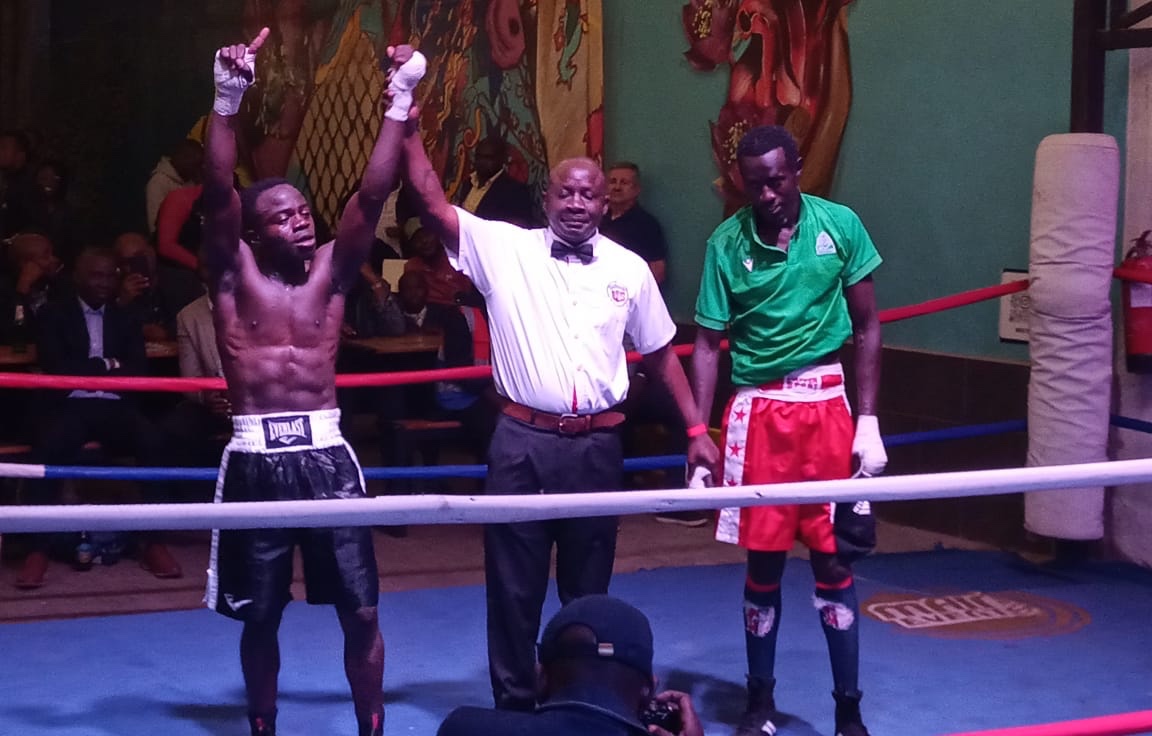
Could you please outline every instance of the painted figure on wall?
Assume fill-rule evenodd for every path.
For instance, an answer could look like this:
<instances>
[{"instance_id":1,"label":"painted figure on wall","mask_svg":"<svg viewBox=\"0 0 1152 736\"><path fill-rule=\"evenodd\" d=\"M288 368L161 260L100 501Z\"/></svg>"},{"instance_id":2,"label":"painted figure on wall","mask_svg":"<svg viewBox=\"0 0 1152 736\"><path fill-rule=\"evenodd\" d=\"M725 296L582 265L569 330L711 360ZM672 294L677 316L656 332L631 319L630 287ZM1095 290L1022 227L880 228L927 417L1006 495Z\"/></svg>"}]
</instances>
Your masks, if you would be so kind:
<instances>
[{"instance_id":1,"label":"painted figure on wall","mask_svg":"<svg viewBox=\"0 0 1152 736\"><path fill-rule=\"evenodd\" d=\"M422 128L429 155L451 197L469 175L472 148L492 134L508 142L508 173L538 191L553 159L582 155L602 157L602 61L600 0L246 0L244 30L270 26L269 63L260 69L261 81L246 113L250 122L247 153L255 177L286 176L312 197L321 216L330 221L367 159L380 117L371 109L385 81L378 62L388 44L410 43L422 49L431 62L423 85Z\"/></svg>"},{"instance_id":2,"label":"painted figure on wall","mask_svg":"<svg viewBox=\"0 0 1152 736\"><path fill-rule=\"evenodd\" d=\"M735 146L746 131L761 124L783 124L797 139L804 162L801 187L812 194L828 193L851 101L851 79L848 52L845 8L852 0L693 0L682 7L682 22L690 45L684 56L698 69L708 72L725 63L731 67L727 99L711 129L713 155L721 175L718 184L730 211L742 202L739 175L735 160Z\"/></svg>"}]
</instances>

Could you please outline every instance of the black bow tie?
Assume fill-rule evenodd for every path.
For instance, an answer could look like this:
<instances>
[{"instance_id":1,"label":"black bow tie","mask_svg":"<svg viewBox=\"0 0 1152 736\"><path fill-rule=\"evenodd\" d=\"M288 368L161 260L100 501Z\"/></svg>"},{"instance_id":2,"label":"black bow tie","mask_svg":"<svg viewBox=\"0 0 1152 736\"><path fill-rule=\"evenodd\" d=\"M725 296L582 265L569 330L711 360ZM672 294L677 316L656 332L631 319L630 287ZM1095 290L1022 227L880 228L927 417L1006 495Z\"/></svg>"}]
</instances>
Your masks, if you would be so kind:
<instances>
[{"instance_id":1,"label":"black bow tie","mask_svg":"<svg viewBox=\"0 0 1152 736\"><path fill-rule=\"evenodd\" d=\"M551 251L551 256L558 259L565 260L570 256L574 256L580 259L583 264L589 264L593 259L593 246L591 242L586 242L576 245L571 245L558 240L552 242Z\"/></svg>"}]
</instances>

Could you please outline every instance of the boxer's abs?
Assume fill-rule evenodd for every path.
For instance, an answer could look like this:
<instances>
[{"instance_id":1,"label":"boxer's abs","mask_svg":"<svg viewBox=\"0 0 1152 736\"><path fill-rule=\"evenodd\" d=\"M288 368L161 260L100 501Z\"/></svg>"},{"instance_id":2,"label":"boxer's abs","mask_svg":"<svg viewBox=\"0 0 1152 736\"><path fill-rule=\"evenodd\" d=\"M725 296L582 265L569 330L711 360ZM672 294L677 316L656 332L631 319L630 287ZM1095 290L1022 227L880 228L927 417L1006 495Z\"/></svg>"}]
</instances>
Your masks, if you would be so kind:
<instances>
[{"instance_id":1,"label":"boxer's abs","mask_svg":"<svg viewBox=\"0 0 1152 736\"><path fill-rule=\"evenodd\" d=\"M266 346L248 347L224 358L224 371L229 385L229 396L234 414L260 414L289 411L310 411L337 407L335 385L335 347L318 346L304 348L289 346Z\"/></svg>"}]
</instances>

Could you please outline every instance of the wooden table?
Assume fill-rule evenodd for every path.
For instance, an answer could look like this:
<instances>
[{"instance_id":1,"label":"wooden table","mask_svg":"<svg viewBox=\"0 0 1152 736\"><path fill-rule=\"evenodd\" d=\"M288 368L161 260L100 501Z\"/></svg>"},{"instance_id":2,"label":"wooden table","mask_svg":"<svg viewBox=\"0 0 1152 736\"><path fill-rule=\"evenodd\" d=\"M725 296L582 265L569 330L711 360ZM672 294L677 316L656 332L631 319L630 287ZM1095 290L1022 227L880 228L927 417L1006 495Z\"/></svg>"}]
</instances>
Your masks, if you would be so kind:
<instances>
[{"instance_id":1,"label":"wooden table","mask_svg":"<svg viewBox=\"0 0 1152 736\"><path fill-rule=\"evenodd\" d=\"M35 346L28 346L24 351L18 352L14 351L12 347L8 345L0 345L0 368L7 369L17 369L29 367L35 364Z\"/></svg>"},{"instance_id":2,"label":"wooden table","mask_svg":"<svg viewBox=\"0 0 1152 736\"><path fill-rule=\"evenodd\" d=\"M28 369L36 366L36 345L29 345L24 352L15 352L9 345L0 345L0 369L10 370L15 369ZM160 359L175 358L178 354L177 343L174 341L146 342L146 354L149 359Z\"/></svg>"},{"instance_id":3,"label":"wooden table","mask_svg":"<svg viewBox=\"0 0 1152 736\"><path fill-rule=\"evenodd\" d=\"M160 342L146 342L145 346L147 359L157 359L178 358L178 346L176 341L162 341Z\"/></svg>"},{"instance_id":4,"label":"wooden table","mask_svg":"<svg viewBox=\"0 0 1152 736\"><path fill-rule=\"evenodd\" d=\"M439 351L443 342L443 336L438 333L412 333L406 335L391 337L345 338L341 345L367 351L377 355L389 355L435 353Z\"/></svg>"}]
</instances>

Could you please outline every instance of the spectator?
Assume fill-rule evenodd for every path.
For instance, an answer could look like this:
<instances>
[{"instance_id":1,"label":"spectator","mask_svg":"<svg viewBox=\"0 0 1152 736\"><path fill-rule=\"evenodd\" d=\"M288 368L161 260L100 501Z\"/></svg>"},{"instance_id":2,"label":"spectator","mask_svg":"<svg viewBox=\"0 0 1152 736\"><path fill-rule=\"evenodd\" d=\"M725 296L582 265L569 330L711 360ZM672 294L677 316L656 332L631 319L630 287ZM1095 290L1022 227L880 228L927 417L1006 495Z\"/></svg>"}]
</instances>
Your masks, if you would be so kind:
<instances>
[{"instance_id":1,"label":"spectator","mask_svg":"<svg viewBox=\"0 0 1152 736\"><path fill-rule=\"evenodd\" d=\"M40 312L60 286L58 278L61 272L61 261L55 256L52 243L45 235L32 231L17 234L8 240L7 253L12 276L0 281L0 328L5 345L20 337L33 341L36 332L36 322ZM24 335L17 336L17 315L23 322Z\"/></svg>"},{"instance_id":2,"label":"spectator","mask_svg":"<svg viewBox=\"0 0 1152 736\"><path fill-rule=\"evenodd\" d=\"M509 175L505 168L507 160L507 146L503 139L491 136L479 142L474 149L473 162L473 172L463 185L458 196L458 204L464 209L483 219L506 221L526 228L533 226L537 220L533 213L534 208L529 188Z\"/></svg>"},{"instance_id":3,"label":"spectator","mask_svg":"<svg viewBox=\"0 0 1152 736\"><path fill-rule=\"evenodd\" d=\"M659 221L638 203L641 188L639 166L633 162L622 161L612 165L607 169L608 191L608 211L600 226L601 234L617 242L641 256L648 263L656 282L663 287L666 279L667 247L664 233Z\"/></svg>"},{"instance_id":4,"label":"spectator","mask_svg":"<svg viewBox=\"0 0 1152 736\"><path fill-rule=\"evenodd\" d=\"M140 326L130 311L119 308L112 300L117 285L116 261L111 251L89 248L81 252L74 271L75 298L63 298L46 306L42 313L38 349L39 366L48 374L99 376L146 375L147 369L144 342ZM39 463L62 465L75 464L86 441L97 440L111 453L133 455L144 465L160 465L164 446L158 430L139 412L131 394L126 395L105 391L74 390L49 402L39 417L35 453ZM165 546L153 535L143 536L139 564L159 578L181 577L182 571ZM16 581L16 586L24 589L42 587L48 565L46 536L36 535L30 552ZM59 486L52 481L41 482L41 498L50 504L59 500ZM148 495L158 497L159 485L149 484Z\"/></svg>"},{"instance_id":5,"label":"spectator","mask_svg":"<svg viewBox=\"0 0 1152 736\"><path fill-rule=\"evenodd\" d=\"M646 734L692 736L703 736L703 730L688 694L668 690L653 697L657 682L653 675L653 635L646 615L627 603L606 595L592 595L577 599L564 607L546 624L538 649L537 707L533 713L462 706L451 712L439 728L438 736L492 736L510 734L521 736L621 736ZM650 729L642 719L654 701L670 708L679 724L674 732L661 728Z\"/></svg>"},{"instance_id":6,"label":"spectator","mask_svg":"<svg viewBox=\"0 0 1152 736\"><path fill-rule=\"evenodd\" d=\"M466 303L477 305L479 297L472 282L465 276L453 267L440 239L432 229L420 228L413 233L410 240L410 245L413 255L405 264L404 273L419 272L425 276L427 287L427 302L440 305L455 305Z\"/></svg>"},{"instance_id":7,"label":"spectator","mask_svg":"<svg viewBox=\"0 0 1152 736\"><path fill-rule=\"evenodd\" d=\"M176 332L180 358L180 374L186 377L224 377L222 366L217 346L215 330L212 318L213 307L210 295L206 292L178 312L176 321L177 327Z\"/></svg>"},{"instance_id":8,"label":"spectator","mask_svg":"<svg viewBox=\"0 0 1152 736\"><path fill-rule=\"evenodd\" d=\"M370 287L364 279L358 281L349 294L346 304L346 325L353 337L375 337L403 335L407 330L404 315L397 302L396 297L389 282L377 276Z\"/></svg>"},{"instance_id":9,"label":"spectator","mask_svg":"<svg viewBox=\"0 0 1152 736\"><path fill-rule=\"evenodd\" d=\"M166 435L179 457L175 459L182 465L195 467L218 462L223 446L221 439L231 434L231 405L224 390L205 390L188 393L165 418L164 427ZM217 345L211 297L206 292L178 312L176 319L176 337L178 348L179 368L181 377L224 377L222 365ZM199 488L188 485L188 494L195 494ZM202 282L208 279L201 268Z\"/></svg>"},{"instance_id":10,"label":"spectator","mask_svg":"<svg viewBox=\"0 0 1152 736\"><path fill-rule=\"evenodd\" d=\"M0 276L0 343L11 345L14 351L24 349L35 342L39 315L45 304L61 289L61 264L54 254L51 241L42 234L34 232L22 232L7 240L6 254L9 265ZM18 390L0 391L0 415L6 418L0 425L0 437L9 442L26 442L35 396L33 392Z\"/></svg>"},{"instance_id":11,"label":"spectator","mask_svg":"<svg viewBox=\"0 0 1152 736\"><path fill-rule=\"evenodd\" d=\"M159 160L146 185L146 210L149 233L156 233L159 210L164 200L171 191L198 183L203 159L203 149L200 142L190 139L185 139L176 144L170 153Z\"/></svg>"},{"instance_id":12,"label":"spectator","mask_svg":"<svg viewBox=\"0 0 1152 736\"><path fill-rule=\"evenodd\" d=\"M202 186L198 184L172 190L165 198L160 206L156 222L156 242L158 255L168 263L196 273L198 266L202 225L201 202Z\"/></svg>"},{"instance_id":13,"label":"spectator","mask_svg":"<svg viewBox=\"0 0 1152 736\"><path fill-rule=\"evenodd\" d=\"M189 271L158 264L155 251L144 236L138 233L126 232L115 238L114 247L121 278L116 304L134 312L143 327L145 339L150 343L175 340L177 313L205 291L199 280Z\"/></svg>"},{"instance_id":14,"label":"spectator","mask_svg":"<svg viewBox=\"0 0 1152 736\"><path fill-rule=\"evenodd\" d=\"M66 264L71 265L87 237L88 224L79 209L67 201L71 177L68 167L59 161L45 160L35 166L28 186L24 188L16 204L10 211L9 225L14 231L37 230L46 234L53 244L56 253Z\"/></svg>"},{"instance_id":15,"label":"spectator","mask_svg":"<svg viewBox=\"0 0 1152 736\"><path fill-rule=\"evenodd\" d=\"M663 286L666 278L667 246L663 230L656 218L638 204L641 188L639 166L626 160L610 165L606 173L608 188L608 208L600 226L601 234L628 248L646 261L657 283ZM641 365L634 364L630 372L630 384L624 410L628 417L628 441L637 445L637 427L657 425L666 428L670 444L659 451L681 455L686 451L685 427L672 397L662 383L649 381ZM661 522L695 527L707 524L712 514L700 511L659 513L655 518ZM674 487L681 483L676 470L662 473L661 486ZM641 448L633 446L631 452L642 452ZM626 346L630 351L634 347L626 341Z\"/></svg>"},{"instance_id":16,"label":"spectator","mask_svg":"<svg viewBox=\"0 0 1152 736\"><path fill-rule=\"evenodd\" d=\"M437 367L450 368L471 366L475 363L471 331L466 318L458 306L431 303L426 277L420 272L407 272L400 278L397 293L389 294L382 303L373 298L371 308L365 307L366 298L359 299L357 331L366 330L372 335L396 336L420 332L440 333L444 340L437 356ZM458 419L464 424L466 438L478 457L483 457L492 428L493 414L491 407L480 398L490 381L476 380L455 382L437 382L434 387L424 386L387 387L379 392L378 403L380 426L386 451L394 440L389 422L396 419L414 418Z\"/></svg>"},{"instance_id":17,"label":"spectator","mask_svg":"<svg viewBox=\"0 0 1152 736\"><path fill-rule=\"evenodd\" d=\"M29 185L28 166L31 150L31 144L27 135L21 131L8 130L0 132L0 238L5 237L15 232L14 224L9 221L11 209L17 206L23 197L24 189Z\"/></svg>"}]
</instances>

